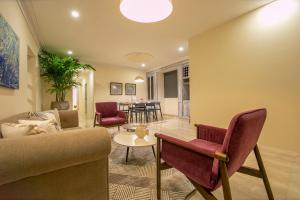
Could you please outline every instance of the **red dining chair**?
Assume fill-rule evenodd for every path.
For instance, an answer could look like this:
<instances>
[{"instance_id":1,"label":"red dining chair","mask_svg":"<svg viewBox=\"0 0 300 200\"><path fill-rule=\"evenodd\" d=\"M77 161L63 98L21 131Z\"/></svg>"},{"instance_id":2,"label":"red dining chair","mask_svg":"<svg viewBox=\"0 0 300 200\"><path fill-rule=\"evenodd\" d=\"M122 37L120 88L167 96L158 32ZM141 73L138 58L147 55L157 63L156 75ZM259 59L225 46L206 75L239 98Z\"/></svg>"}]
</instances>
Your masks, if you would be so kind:
<instances>
[{"instance_id":1,"label":"red dining chair","mask_svg":"<svg viewBox=\"0 0 300 200\"><path fill-rule=\"evenodd\" d=\"M111 127L118 126L119 130L121 125L128 123L127 117L126 113L118 110L117 107L117 102L99 102L95 104L96 108L96 109L94 121L94 127L96 126Z\"/></svg>"},{"instance_id":2,"label":"red dining chair","mask_svg":"<svg viewBox=\"0 0 300 200\"><path fill-rule=\"evenodd\" d=\"M216 198L211 192L222 186L223 190L224 200L232 200L229 179L235 172L239 172L262 179L266 189L269 200L274 199L257 143L266 118L266 109L258 109L237 114L231 121L228 129L225 129L202 125L195 125L197 128L197 139L187 142L168 136L161 134L156 134L157 140L157 152L159 152L157 158L157 199L160 199L161 195L160 186L161 188L161 171L170 168L175 168L184 174L189 179L196 189L186 196L189 197L197 190L206 200L216 200ZM259 169L250 168L243 165L248 156L254 150ZM161 159L164 160L161 164Z\"/></svg>"}]
</instances>

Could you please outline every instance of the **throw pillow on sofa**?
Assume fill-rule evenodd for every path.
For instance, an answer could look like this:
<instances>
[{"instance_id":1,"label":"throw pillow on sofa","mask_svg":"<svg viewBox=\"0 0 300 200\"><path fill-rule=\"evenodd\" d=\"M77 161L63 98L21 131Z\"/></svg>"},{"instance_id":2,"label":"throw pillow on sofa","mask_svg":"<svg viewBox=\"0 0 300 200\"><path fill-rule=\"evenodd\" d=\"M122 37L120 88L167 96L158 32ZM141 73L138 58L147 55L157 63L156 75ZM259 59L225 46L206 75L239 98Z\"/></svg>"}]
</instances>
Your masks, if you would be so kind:
<instances>
[{"instance_id":1,"label":"throw pillow on sofa","mask_svg":"<svg viewBox=\"0 0 300 200\"><path fill-rule=\"evenodd\" d=\"M4 123L2 124L1 125L1 130L3 138L12 138L25 136L30 135L30 131L35 127L31 125L22 124L8 123Z\"/></svg>"},{"instance_id":2,"label":"throw pillow on sofa","mask_svg":"<svg viewBox=\"0 0 300 200\"><path fill-rule=\"evenodd\" d=\"M42 130L38 130L41 129L42 129L47 133L56 133L58 131L54 121L52 120L46 120L42 121L36 120L19 120L17 121L21 124L29 125L40 128L38 129L35 129L37 132L43 132Z\"/></svg>"},{"instance_id":3,"label":"throw pillow on sofa","mask_svg":"<svg viewBox=\"0 0 300 200\"><path fill-rule=\"evenodd\" d=\"M61 125L59 114L58 110L56 109L52 110L51 110L39 112L30 112L29 115L29 119L32 120L42 121L45 120L53 120L53 121L55 125L57 130L60 131L62 130Z\"/></svg>"}]
</instances>

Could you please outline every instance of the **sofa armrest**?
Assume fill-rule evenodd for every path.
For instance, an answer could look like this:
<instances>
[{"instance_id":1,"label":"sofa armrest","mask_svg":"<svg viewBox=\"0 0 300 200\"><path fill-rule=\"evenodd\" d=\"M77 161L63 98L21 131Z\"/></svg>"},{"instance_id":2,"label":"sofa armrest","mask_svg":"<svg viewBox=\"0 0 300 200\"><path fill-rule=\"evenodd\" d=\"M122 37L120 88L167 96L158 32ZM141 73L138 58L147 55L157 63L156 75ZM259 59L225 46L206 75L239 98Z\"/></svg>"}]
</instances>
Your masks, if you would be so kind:
<instances>
[{"instance_id":1,"label":"sofa armrest","mask_svg":"<svg viewBox=\"0 0 300 200\"><path fill-rule=\"evenodd\" d=\"M79 126L78 111L74 110L69 110L71 111L59 111L59 114L61 126L63 129L68 128L72 128L77 127Z\"/></svg>"},{"instance_id":2,"label":"sofa armrest","mask_svg":"<svg viewBox=\"0 0 300 200\"><path fill-rule=\"evenodd\" d=\"M198 139L202 139L208 141L220 144L223 144L224 138L226 134L227 129L219 128L216 127L199 124L195 124L195 125L197 129L197 137Z\"/></svg>"},{"instance_id":3,"label":"sofa armrest","mask_svg":"<svg viewBox=\"0 0 300 200\"><path fill-rule=\"evenodd\" d=\"M0 139L0 151L2 152L0 155L0 185L9 183L32 176L35 176L73 166L87 163L103 159L107 159L111 149L111 140L106 128L91 128L89 129L81 129L69 131L63 131L62 133L52 134L43 134L12 139Z\"/></svg>"}]
</instances>

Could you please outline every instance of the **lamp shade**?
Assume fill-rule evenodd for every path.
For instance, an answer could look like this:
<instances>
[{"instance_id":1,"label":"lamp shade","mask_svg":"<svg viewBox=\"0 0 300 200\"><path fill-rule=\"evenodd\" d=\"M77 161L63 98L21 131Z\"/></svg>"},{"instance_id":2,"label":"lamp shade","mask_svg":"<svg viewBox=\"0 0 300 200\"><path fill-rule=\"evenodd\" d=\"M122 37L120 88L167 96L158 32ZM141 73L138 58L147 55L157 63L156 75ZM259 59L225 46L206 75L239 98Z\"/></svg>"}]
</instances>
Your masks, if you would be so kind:
<instances>
[{"instance_id":1,"label":"lamp shade","mask_svg":"<svg viewBox=\"0 0 300 200\"><path fill-rule=\"evenodd\" d=\"M133 21L134 21L142 23L148 23L157 22L165 19L171 14L173 10L173 6L171 2L171 0L121 0L120 9L121 13L127 18Z\"/></svg>"},{"instance_id":2,"label":"lamp shade","mask_svg":"<svg viewBox=\"0 0 300 200\"><path fill-rule=\"evenodd\" d=\"M143 77L139 76L137 76L134 81L138 83L140 83L144 82L144 81Z\"/></svg>"}]
</instances>

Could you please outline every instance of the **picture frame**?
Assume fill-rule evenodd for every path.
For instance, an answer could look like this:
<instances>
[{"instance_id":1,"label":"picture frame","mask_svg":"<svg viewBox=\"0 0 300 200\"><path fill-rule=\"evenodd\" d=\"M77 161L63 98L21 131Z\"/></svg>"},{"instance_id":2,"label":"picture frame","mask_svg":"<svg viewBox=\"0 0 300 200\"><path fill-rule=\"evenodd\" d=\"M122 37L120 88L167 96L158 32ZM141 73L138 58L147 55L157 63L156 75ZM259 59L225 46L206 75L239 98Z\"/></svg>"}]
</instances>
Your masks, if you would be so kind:
<instances>
[{"instance_id":1,"label":"picture frame","mask_svg":"<svg viewBox=\"0 0 300 200\"><path fill-rule=\"evenodd\" d=\"M20 43L19 38L13 29L1 14L0 15L0 50L0 86L3 87L14 89L19 89L19 55Z\"/></svg>"},{"instance_id":2,"label":"picture frame","mask_svg":"<svg viewBox=\"0 0 300 200\"><path fill-rule=\"evenodd\" d=\"M130 83L126 83L125 86L125 95L136 95L136 84Z\"/></svg>"},{"instance_id":3,"label":"picture frame","mask_svg":"<svg viewBox=\"0 0 300 200\"><path fill-rule=\"evenodd\" d=\"M122 83L114 82L110 82L110 95L122 95L123 93L123 85Z\"/></svg>"}]
</instances>

